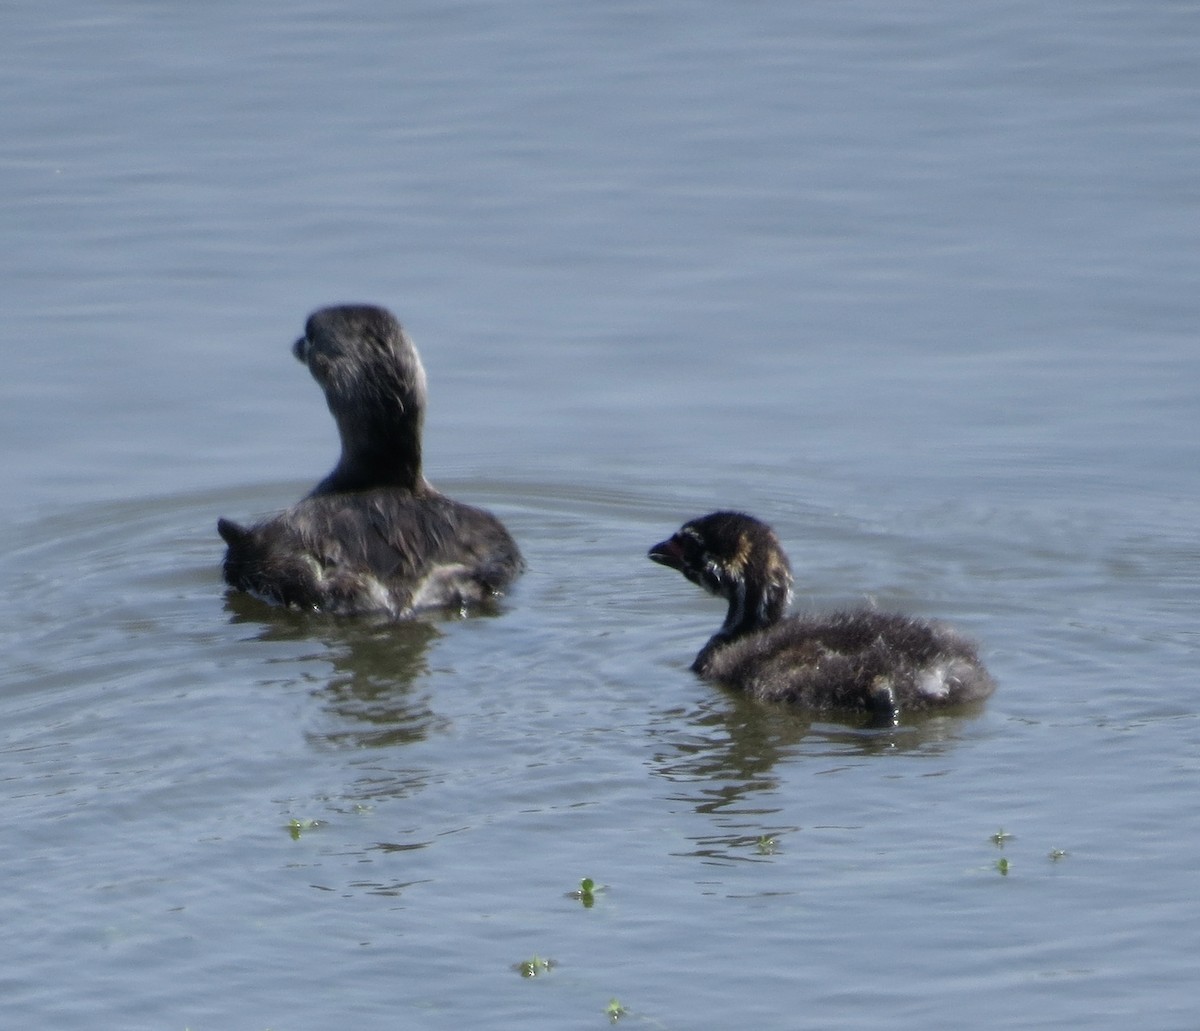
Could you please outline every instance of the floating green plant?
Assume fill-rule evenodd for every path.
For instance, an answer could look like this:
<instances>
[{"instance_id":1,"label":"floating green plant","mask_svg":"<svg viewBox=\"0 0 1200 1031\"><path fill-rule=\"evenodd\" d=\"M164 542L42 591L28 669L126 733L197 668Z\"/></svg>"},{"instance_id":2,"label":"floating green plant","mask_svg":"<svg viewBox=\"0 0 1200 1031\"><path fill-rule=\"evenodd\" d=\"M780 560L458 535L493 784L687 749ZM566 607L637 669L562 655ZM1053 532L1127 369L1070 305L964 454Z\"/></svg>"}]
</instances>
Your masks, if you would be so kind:
<instances>
[{"instance_id":1,"label":"floating green plant","mask_svg":"<svg viewBox=\"0 0 1200 1031\"><path fill-rule=\"evenodd\" d=\"M288 822L288 829L291 837L295 840L299 840L302 834L310 830L316 829L322 825L322 821L311 819L302 820L293 818Z\"/></svg>"},{"instance_id":2,"label":"floating green plant","mask_svg":"<svg viewBox=\"0 0 1200 1031\"><path fill-rule=\"evenodd\" d=\"M558 964L555 960L535 955L529 959L513 965L513 969L525 978L533 978L547 973Z\"/></svg>"},{"instance_id":3,"label":"floating green plant","mask_svg":"<svg viewBox=\"0 0 1200 1031\"><path fill-rule=\"evenodd\" d=\"M990 836L990 839L997 848L1003 849L1006 843L1015 836L1005 831L1001 828L997 832Z\"/></svg>"},{"instance_id":4,"label":"floating green plant","mask_svg":"<svg viewBox=\"0 0 1200 1031\"><path fill-rule=\"evenodd\" d=\"M1009 872L1010 866L1009 860L1005 857L1001 857L994 865L998 872L1003 876L1007 876Z\"/></svg>"},{"instance_id":5,"label":"floating green plant","mask_svg":"<svg viewBox=\"0 0 1200 1031\"><path fill-rule=\"evenodd\" d=\"M581 879L579 889L567 893L567 897L580 901L585 908L591 908L594 904L596 894L605 890L603 886L597 886L592 878L586 877Z\"/></svg>"},{"instance_id":6,"label":"floating green plant","mask_svg":"<svg viewBox=\"0 0 1200 1031\"><path fill-rule=\"evenodd\" d=\"M1048 858L1053 861L1056 862L1066 857L1069 854L1064 850L1053 847L1048 854Z\"/></svg>"},{"instance_id":7,"label":"floating green plant","mask_svg":"<svg viewBox=\"0 0 1200 1031\"><path fill-rule=\"evenodd\" d=\"M628 1010L615 998L612 998L605 1009L605 1012L609 1019L614 1024L627 1014Z\"/></svg>"},{"instance_id":8,"label":"floating green plant","mask_svg":"<svg viewBox=\"0 0 1200 1031\"><path fill-rule=\"evenodd\" d=\"M756 846L758 854L763 855L774 855L779 851L777 838L771 835L764 834L757 839Z\"/></svg>"}]
</instances>

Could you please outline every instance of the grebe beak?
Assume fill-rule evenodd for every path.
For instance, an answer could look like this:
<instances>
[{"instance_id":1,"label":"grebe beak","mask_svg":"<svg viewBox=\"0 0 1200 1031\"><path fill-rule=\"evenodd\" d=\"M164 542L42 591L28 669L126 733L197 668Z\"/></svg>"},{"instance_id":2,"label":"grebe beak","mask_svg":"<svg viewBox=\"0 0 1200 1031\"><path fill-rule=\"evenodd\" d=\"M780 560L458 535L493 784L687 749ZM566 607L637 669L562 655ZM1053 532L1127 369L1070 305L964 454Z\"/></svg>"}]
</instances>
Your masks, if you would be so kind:
<instances>
[{"instance_id":1,"label":"grebe beak","mask_svg":"<svg viewBox=\"0 0 1200 1031\"><path fill-rule=\"evenodd\" d=\"M648 551L648 559L681 572L685 564L682 546L675 536L655 545Z\"/></svg>"}]
</instances>

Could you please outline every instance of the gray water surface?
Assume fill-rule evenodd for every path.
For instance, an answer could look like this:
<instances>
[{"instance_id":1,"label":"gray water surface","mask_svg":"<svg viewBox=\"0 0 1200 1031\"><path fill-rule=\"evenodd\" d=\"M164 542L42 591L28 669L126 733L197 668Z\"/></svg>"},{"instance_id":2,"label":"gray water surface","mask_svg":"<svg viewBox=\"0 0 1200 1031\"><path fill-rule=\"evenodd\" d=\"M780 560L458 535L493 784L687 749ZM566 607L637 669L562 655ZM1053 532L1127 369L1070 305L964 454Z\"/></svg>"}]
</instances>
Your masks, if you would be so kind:
<instances>
[{"instance_id":1,"label":"gray water surface","mask_svg":"<svg viewBox=\"0 0 1200 1031\"><path fill-rule=\"evenodd\" d=\"M667 1028L1194 1027L1200 918L1195 899L1200 722L1197 680L1200 255L1200 11L1176 3L655 4L78 4L9 10L0 47L5 324L0 416L8 489L0 498L0 778L7 833L0 835L0 1010L6 1027L70 1029L603 1028L615 998L629 1027ZM445 491L499 513L520 541L530 568L494 615L389 625L273 609L222 589L215 519L273 512L300 497L334 462L337 440L319 391L288 351L312 308L360 299L390 306L414 335L430 375L426 471ZM798 607L867 604L950 620L977 638L1001 688L985 707L879 731L749 702L694 679L687 664L721 618L720 606L644 554L689 516L739 506L775 524L796 568ZM602 886L589 907L571 894L586 876ZM533 979L518 970L535 957L554 963Z\"/></svg>"}]
</instances>

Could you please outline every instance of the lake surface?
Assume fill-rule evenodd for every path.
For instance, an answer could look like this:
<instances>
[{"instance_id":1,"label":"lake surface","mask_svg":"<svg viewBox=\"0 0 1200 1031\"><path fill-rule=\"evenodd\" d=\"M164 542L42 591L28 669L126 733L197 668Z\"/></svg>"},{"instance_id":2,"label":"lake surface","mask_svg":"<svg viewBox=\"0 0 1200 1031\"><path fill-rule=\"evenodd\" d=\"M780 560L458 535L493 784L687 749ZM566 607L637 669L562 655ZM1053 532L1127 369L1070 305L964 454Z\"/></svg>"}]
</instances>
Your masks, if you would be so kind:
<instances>
[{"instance_id":1,"label":"lake surface","mask_svg":"<svg viewBox=\"0 0 1200 1031\"><path fill-rule=\"evenodd\" d=\"M5 831L0 837L0 1006L5 1026L52 1029L602 1028L610 1024L658 1029L1194 1028L1197 996L1200 512L1200 8L1186 3L434 3L67 3L10 8L1 45L4 326L0 762ZM215 518L265 514L295 501L333 465L337 440L318 388L288 352L313 307L360 299L389 306L413 333L430 376L426 471L445 491L498 512L521 542L530 569L493 616L391 625L283 611L223 591ZM796 566L798 607L867 603L950 620L977 638L1001 688L984 708L874 731L743 700L694 678L687 664L723 616L719 605L644 554L686 519L732 505L775 524Z\"/></svg>"}]
</instances>

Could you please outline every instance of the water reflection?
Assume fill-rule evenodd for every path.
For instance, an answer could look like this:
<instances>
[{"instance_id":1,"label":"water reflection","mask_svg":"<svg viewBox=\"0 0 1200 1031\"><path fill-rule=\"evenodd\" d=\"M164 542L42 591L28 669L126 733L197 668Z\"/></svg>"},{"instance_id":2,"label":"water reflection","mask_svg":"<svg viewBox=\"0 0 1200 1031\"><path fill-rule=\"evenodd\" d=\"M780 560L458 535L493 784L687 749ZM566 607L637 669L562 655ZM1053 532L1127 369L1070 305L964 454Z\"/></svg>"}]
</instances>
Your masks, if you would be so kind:
<instances>
[{"instance_id":1,"label":"water reflection","mask_svg":"<svg viewBox=\"0 0 1200 1031\"><path fill-rule=\"evenodd\" d=\"M332 667L315 693L322 701L326 718L324 727L306 732L306 738L315 747L326 749L386 748L423 740L439 720L429 707L426 695L413 686L428 671L427 650L441 634L435 624L424 621L396 622L341 618L268 606L254 598L231 592L225 601L235 623L252 623L257 626L256 639L266 642L306 641L319 643L322 649L316 658Z\"/></svg>"},{"instance_id":2,"label":"water reflection","mask_svg":"<svg viewBox=\"0 0 1200 1031\"><path fill-rule=\"evenodd\" d=\"M760 704L739 694L721 693L693 707L663 711L649 730L657 745L650 768L673 785L668 800L686 803L715 826L715 830L690 838L695 847L684 854L712 861L766 861L772 856L774 838L799 828L774 822L770 818L782 810L775 802L781 778L775 772L779 764L814 759L833 761L835 767L895 754L942 755L962 734L962 727L983 707L951 715L939 714L922 718L906 717L906 723L896 727L872 727L868 718L839 724L816 720L811 713L782 706ZM827 762L820 772L830 772Z\"/></svg>"}]
</instances>

